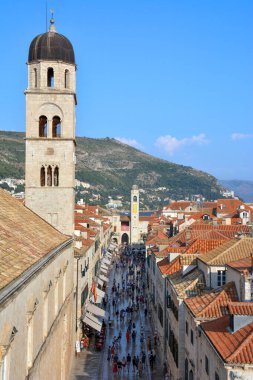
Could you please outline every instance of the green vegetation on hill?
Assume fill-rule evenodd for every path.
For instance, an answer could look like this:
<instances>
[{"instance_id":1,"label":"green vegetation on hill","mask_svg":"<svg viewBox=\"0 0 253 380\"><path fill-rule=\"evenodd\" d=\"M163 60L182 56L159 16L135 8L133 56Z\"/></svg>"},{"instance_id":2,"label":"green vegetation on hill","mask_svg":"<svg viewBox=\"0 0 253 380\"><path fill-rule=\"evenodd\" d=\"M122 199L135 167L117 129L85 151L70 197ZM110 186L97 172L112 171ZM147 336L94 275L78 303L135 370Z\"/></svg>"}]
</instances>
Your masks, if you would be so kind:
<instances>
[{"instance_id":1,"label":"green vegetation on hill","mask_svg":"<svg viewBox=\"0 0 253 380\"><path fill-rule=\"evenodd\" d=\"M108 196L115 197L119 195L124 196L124 201L129 201L130 190L133 184L139 185L145 192L141 193L142 204L152 208L161 207L164 203L164 199L168 198L179 199L190 198L195 194L201 194L208 199L215 199L220 196L220 186L217 182L216 178L208 174L183 165L179 165L153 157L134 148L110 138L96 139L81 137L77 137L77 154L76 178L82 181L90 183L92 187L90 192L101 195L100 203L105 204L108 200ZM24 178L24 155L25 146L23 133L9 132L0 132L0 178L10 177L19 178ZM165 203L169 203L166 199Z\"/></svg>"}]
</instances>

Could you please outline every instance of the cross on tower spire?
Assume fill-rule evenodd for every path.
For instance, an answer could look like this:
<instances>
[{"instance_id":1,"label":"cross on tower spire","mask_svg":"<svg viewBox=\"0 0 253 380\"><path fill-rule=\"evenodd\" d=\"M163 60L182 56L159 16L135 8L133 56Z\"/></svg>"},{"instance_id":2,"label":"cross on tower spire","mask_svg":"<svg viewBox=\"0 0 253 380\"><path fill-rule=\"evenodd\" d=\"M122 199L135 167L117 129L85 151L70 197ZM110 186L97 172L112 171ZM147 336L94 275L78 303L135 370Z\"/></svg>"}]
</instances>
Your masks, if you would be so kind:
<instances>
[{"instance_id":1,"label":"cross on tower spire","mask_svg":"<svg viewBox=\"0 0 253 380\"><path fill-rule=\"evenodd\" d=\"M51 17L50 22L50 26L49 31L51 32L55 32L56 30L55 31L54 20L54 9L50 9Z\"/></svg>"}]
</instances>

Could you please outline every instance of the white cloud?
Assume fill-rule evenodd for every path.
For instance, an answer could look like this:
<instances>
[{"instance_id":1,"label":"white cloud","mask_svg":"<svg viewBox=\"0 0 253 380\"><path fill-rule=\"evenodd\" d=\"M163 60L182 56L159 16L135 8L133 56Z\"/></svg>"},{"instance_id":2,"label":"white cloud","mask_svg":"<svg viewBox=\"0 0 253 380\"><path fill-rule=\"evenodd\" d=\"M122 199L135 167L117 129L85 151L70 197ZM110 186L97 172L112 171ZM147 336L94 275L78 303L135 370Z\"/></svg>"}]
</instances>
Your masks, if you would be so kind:
<instances>
[{"instance_id":1,"label":"white cloud","mask_svg":"<svg viewBox=\"0 0 253 380\"><path fill-rule=\"evenodd\" d=\"M205 133L204 135L203 133L196 136L189 137L181 139L177 139L177 138L170 135L162 136L158 137L156 140L155 145L160 148L167 152L168 154L172 156L176 150L177 150L185 146L194 145L203 145L209 142L206 138Z\"/></svg>"},{"instance_id":2,"label":"white cloud","mask_svg":"<svg viewBox=\"0 0 253 380\"><path fill-rule=\"evenodd\" d=\"M131 146L137 148L141 148L141 144L138 143L137 140L129 138L119 137L115 137L115 139L123 143Z\"/></svg>"},{"instance_id":3,"label":"white cloud","mask_svg":"<svg viewBox=\"0 0 253 380\"><path fill-rule=\"evenodd\" d=\"M236 140L249 139L253 138L253 134L249 134L237 133L232 133L231 138L236 141Z\"/></svg>"}]
</instances>

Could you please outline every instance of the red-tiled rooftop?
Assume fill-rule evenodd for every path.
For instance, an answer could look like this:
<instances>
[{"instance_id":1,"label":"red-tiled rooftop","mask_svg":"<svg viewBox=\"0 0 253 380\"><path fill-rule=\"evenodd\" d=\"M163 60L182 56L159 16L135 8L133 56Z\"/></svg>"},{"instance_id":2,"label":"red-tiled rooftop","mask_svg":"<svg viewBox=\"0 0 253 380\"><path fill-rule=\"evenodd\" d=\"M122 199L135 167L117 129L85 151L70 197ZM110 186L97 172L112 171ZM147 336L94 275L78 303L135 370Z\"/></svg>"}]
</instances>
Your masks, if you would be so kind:
<instances>
[{"instance_id":1,"label":"red-tiled rooftop","mask_svg":"<svg viewBox=\"0 0 253 380\"><path fill-rule=\"evenodd\" d=\"M201 326L209 339L216 350L226 363L237 364L253 364L253 322L232 333L233 332L229 329L230 321L230 317L231 316L227 315L220 318L216 319L212 321L202 323Z\"/></svg>"},{"instance_id":2,"label":"red-tiled rooftop","mask_svg":"<svg viewBox=\"0 0 253 380\"><path fill-rule=\"evenodd\" d=\"M157 263L159 269L163 275L169 275L174 273L181 269L180 257L178 255L174 260L170 261L168 257L165 258Z\"/></svg>"},{"instance_id":3,"label":"red-tiled rooftop","mask_svg":"<svg viewBox=\"0 0 253 380\"><path fill-rule=\"evenodd\" d=\"M230 240L221 245L213 250L205 254L199 256L200 260L210 265L225 265L233 261L248 257L253 250L253 238L247 238L245 237L238 240Z\"/></svg>"},{"instance_id":4,"label":"red-tiled rooftop","mask_svg":"<svg viewBox=\"0 0 253 380\"><path fill-rule=\"evenodd\" d=\"M252 264L252 260L251 256L242 259L230 262L226 265L229 267L230 267L239 272L244 272L248 274L252 272L253 269Z\"/></svg>"},{"instance_id":5,"label":"red-tiled rooftop","mask_svg":"<svg viewBox=\"0 0 253 380\"><path fill-rule=\"evenodd\" d=\"M215 318L220 317L226 313L226 308L231 301L237 301L238 299L236 288L234 282L230 282L223 287L218 289L207 292L199 296L196 296L192 298L187 299L184 301L187 306L195 317L204 318Z\"/></svg>"},{"instance_id":6,"label":"red-tiled rooftop","mask_svg":"<svg viewBox=\"0 0 253 380\"><path fill-rule=\"evenodd\" d=\"M233 302L228 305L228 308L229 314L234 315L253 315L253 303L251 302Z\"/></svg>"},{"instance_id":7,"label":"red-tiled rooftop","mask_svg":"<svg viewBox=\"0 0 253 380\"><path fill-rule=\"evenodd\" d=\"M71 240L71 237L64 235L25 206L5 191L0 188L0 290L17 278L28 269L54 249L63 243Z\"/></svg>"}]
</instances>

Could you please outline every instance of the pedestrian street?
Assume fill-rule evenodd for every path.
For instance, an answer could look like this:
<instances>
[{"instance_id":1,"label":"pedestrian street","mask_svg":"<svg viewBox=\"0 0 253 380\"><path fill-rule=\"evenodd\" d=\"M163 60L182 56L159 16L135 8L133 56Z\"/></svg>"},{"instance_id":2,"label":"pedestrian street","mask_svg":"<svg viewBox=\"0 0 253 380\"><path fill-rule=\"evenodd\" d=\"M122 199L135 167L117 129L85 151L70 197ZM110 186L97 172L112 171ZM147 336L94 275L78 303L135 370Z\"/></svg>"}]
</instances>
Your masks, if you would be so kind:
<instances>
[{"instance_id":1,"label":"pedestrian street","mask_svg":"<svg viewBox=\"0 0 253 380\"><path fill-rule=\"evenodd\" d=\"M84 353L82 352L80 357L76 359L76 365L73 380L97 379L101 380L120 379L136 379L159 380L164 378L162 374L162 365L157 354L157 349L154 343L154 328L151 328L146 305L145 292L145 281L144 258L122 255L117 257L109 275L109 282L107 288L108 299L107 310L109 318L106 322L107 326L106 338L104 348L99 352L90 352L90 349Z\"/></svg>"}]
</instances>

